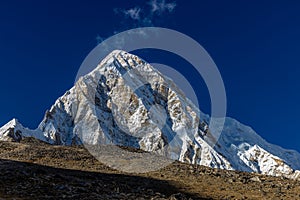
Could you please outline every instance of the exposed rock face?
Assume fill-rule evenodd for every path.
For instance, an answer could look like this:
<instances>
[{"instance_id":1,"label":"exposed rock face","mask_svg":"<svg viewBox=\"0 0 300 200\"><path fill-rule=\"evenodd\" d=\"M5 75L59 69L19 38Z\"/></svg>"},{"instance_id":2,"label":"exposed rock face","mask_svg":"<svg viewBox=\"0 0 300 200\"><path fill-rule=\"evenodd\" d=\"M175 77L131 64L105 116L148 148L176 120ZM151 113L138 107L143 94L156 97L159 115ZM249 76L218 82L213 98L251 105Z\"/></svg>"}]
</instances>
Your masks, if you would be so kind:
<instances>
[{"instance_id":1,"label":"exposed rock face","mask_svg":"<svg viewBox=\"0 0 300 200\"><path fill-rule=\"evenodd\" d=\"M73 88L60 98L56 102L46 114L39 128L43 132L46 141L55 144L71 145L73 141L79 142L80 140L74 136L78 135L85 144L113 144L138 148L146 151L155 152L173 159L193 163L214 167L227 169L231 169L230 163L220 155L204 141L203 137L204 133L200 130L198 126L200 122L195 106L190 103L172 81L161 74L136 56L120 51L115 51L105 58L94 71L80 79Z\"/></svg>"},{"instance_id":2,"label":"exposed rock face","mask_svg":"<svg viewBox=\"0 0 300 200\"><path fill-rule=\"evenodd\" d=\"M73 87L57 100L50 110L46 112L44 119L36 130L30 130L25 128L15 120L13 120L0 129L0 140L11 140L18 141L23 137L34 137L52 144L65 145L84 144L112 144L139 148L145 151L154 152L172 159L190 163L203 165L215 168L228 169L235 169L245 171L252 171L266 174L291 177L297 177L298 172L292 169L300 169L300 154L294 151L289 151L268 143L261 138L251 129L230 118L226 119L225 127L217 145L213 148L207 143L207 139L215 139L202 121L209 120L208 116L201 113L185 96L170 79L161 74L151 66L136 56L122 51L114 51L103 60L95 70L81 78Z\"/></svg>"}]
</instances>

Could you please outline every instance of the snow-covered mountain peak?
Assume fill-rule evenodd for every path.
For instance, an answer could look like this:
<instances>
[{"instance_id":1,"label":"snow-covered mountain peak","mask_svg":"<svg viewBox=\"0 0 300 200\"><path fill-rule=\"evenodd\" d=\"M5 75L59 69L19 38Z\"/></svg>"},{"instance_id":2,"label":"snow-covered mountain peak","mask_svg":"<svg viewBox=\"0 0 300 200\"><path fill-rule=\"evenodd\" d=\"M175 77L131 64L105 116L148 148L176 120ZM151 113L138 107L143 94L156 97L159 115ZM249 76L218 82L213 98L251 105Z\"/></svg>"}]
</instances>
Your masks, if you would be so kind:
<instances>
[{"instance_id":1,"label":"snow-covered mountain peak","mask_svg":"<svg viewBox=\"0 0 300 200\"><path fill-rule=\"evenodd\" d=\"M205 121L209 122L209 117L200 112L196 106L191 103L173 81L159 72L148 63L136 56L120 50L115 50L106 57L93 71L79 79L76 84L61 97L57 99L53 106L45 113L45 117L36 130L30 130L24 127L14 119L0 129L0 140L11 140L18 141L24 137L34 137L52 144L62 145L83 144L93 145L104 144L109 144L139 148L145 151L153 152L171 159L218 168L257 172L272 175L291 177L298 177L299 172L294 169L300 169L300 156L298 152L284 149L278 146L270 144L263 139L252 129L231 118L227 118L221 135L215 147L210 146L206 139L216 140L210 132L210 128Z\"/></svg>"},{"instance_id":2,"label":"snow-covered mountain peak","mask_svg":"<svg viewBox=\"0 0 300 200\"><path fill-rule=\"evenodd\" d=\"M14 118L13 120L12 118L12 120L8 122L0 128L0 133L2 133L8 129L10 128L14 128L18 125L22 125L20 124L19 124L18 120Z\"/></svg>"},{"instance_id":3,"label":"snow-covered mountain peak","mask_svg":"<svg viewBox=\"0 0 300 200\"><path fill-rule=\"evenodd\" d=\"M18 122L18 120L14 118L3 126L3 127L0 128L0 140L3 141L19 141L24 137L34 137L38 139L43 140L44 138L39 130L31 130L27 128L23 127L23 125L22 124Z\"/></svg>"},{"instance_id":4,"label":"snow-covered mountain peak","mask_svg":"<svg viewBox=\"0 0 300 200\"><path fill-rule=\"evenodd\" d=\"M17 125L20 125L17 119L13 118L11 121L7 122L4 126L0 128L0 130L7 128L13 128Z\"/></svg>"}]
</instances>

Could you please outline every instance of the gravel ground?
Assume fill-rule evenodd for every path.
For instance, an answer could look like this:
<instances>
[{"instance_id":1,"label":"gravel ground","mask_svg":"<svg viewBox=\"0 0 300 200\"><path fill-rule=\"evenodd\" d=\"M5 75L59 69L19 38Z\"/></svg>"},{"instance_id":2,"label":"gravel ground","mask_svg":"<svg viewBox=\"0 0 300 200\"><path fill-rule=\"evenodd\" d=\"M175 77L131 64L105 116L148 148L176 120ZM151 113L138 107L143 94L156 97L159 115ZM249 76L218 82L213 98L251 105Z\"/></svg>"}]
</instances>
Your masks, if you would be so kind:
<instances>
[{"instance_id":1,"label":"gravel ground","mask_svg":"<svg viewBox=\"0 0 300 200\"><path fill-rule=\"evenodd\" d=\"M36 140L31 138L27 138L20 143L6 142L0 142L0 199L170 199L174 200L185 199L300 199L300 182L282 178L259 175L260 174L211 169L206 167L175 162L157 171L139 174L125 173L114 170L101 163L94 158L82 147L73 147L53 146Z\"/></svg>"}]
</instances>

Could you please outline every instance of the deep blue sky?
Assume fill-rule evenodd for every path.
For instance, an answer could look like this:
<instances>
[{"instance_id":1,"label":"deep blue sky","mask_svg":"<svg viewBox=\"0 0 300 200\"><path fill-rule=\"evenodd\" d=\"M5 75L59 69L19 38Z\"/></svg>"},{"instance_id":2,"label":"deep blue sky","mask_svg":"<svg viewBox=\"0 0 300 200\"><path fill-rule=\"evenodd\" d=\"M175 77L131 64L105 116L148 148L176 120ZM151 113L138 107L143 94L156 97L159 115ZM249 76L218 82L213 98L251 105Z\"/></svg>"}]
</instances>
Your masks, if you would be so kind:
<instances>
[{"instance_id":1,"label":"deep blue sky","mask_svg":"<svg viewBox=\"0 0 300 200\"><path fill-rule=\"evenodd\" d=\"M252 127L262 136L269 141L287 148L300 150L299 140L300 110L300 79L300 13L300 1L216 1L212 0L202 1L197 0L191 1L177 0L175 9L171 12L166 11L152 17L152 25L171 28L189 35L200 43L209 53L217 65L221 73L225 84L228 100L228 115ZM4 124L12 118L18 118L23 125L34 129L42 119L45 111L52 105L57 98L73 85L77 71L86 55L96 46L96 35L106 38L116 32L139 26L151 25L127 18L122 13L122 9L126 10L138 6L144 9L143 18L147 14L149 6L143 1L123 1L119 0L99 1L27 1L1 0L0 5L0 89L1 93L0 104L0 125ZM201 98L201 108L206 112L210 112L210 100L206 90L201 85L201 80L198 94ZM173 61L154 52L145 60L156 61L162 58L161 63L177 66L179 62ZM192 76L193 72L185 71L194 85L201 78Z\"/></svg>"}]
</instances>

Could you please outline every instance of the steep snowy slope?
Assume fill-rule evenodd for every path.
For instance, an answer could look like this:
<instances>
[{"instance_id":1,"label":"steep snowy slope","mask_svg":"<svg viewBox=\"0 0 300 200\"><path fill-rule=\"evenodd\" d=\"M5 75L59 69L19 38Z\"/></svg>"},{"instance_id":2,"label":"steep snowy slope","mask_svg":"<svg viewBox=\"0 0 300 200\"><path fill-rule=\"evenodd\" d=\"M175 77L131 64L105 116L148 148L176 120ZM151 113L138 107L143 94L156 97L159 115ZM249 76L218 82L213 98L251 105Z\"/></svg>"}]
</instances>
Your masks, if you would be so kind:
<instances>
[{"instance_id":1,"label":"steep snowy slope","mask_svg":"<svg viewBox=\"0 0 300 200\"><path fill-rule=\"evenodd\" d=\"M291 177L295 178L299 176L299 171L293 171L300 169L300 154L293 150L287 150L275 145L269 143L262 138L251 128L240 123L234 119L227 117L223 131L218 141L218 145L215 146L215 149L227 158L235 169L243 171L251 171L270 175Z\"/></svg>"}]
</instances>

